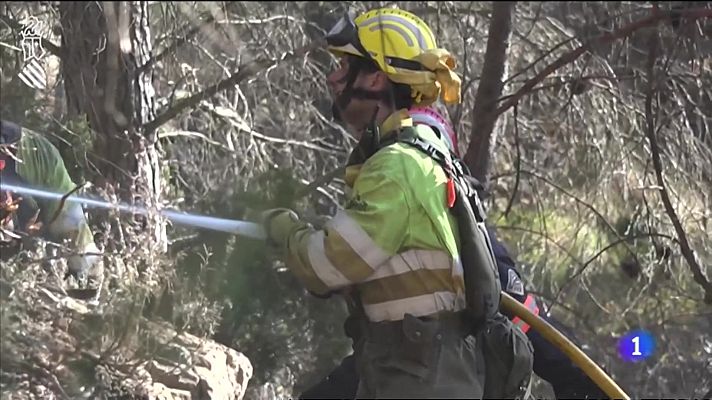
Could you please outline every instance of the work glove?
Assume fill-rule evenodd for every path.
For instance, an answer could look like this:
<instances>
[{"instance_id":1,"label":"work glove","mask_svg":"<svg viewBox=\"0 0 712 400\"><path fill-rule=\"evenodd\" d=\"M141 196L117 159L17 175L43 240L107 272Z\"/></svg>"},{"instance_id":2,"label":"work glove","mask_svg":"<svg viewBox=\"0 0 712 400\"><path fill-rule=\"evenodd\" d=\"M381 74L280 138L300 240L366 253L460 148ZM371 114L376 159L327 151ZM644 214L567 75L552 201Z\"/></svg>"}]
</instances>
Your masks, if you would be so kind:
<instances>
[{"instance_id":1,"label":"work glove","mask_svg":"<svg viewBox=\"0 0 712 400\"><path fill-rule=\"evenodd\" d=\"M279 248L285 248L290 234L296 228L305 224L303 223L295 212L289 209L281 208L267 210L262 213L262 222L267 238L268 245Z\"/></svg>"}]
</instances>

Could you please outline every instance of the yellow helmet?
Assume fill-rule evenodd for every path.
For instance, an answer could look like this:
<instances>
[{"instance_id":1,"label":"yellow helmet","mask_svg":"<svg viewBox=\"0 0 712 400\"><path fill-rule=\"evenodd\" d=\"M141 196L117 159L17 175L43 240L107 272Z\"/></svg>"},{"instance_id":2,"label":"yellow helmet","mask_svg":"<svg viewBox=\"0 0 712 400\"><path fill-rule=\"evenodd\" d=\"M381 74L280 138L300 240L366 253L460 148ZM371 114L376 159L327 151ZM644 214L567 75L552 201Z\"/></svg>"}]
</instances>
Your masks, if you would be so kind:
<instances>
[{"instance_id":1,"label":"yellow helmet","mask_svg":"<svg viewBox=\"0 0 712 400\"><path fill-rule=\"evenodd\" d=\"M413 60L423 52L437 48L435 38L431 30L423 20L409 12L398 9L383 8L369 11L359 16L352 22L350 17L346 17L339 22L327 36L330 50L335 53L345 53L372 59L385 73L397 73L396 68L413 69L418 70L422 69L421 65ZM340 33L341 39L337 37Z\"/></svg>"},{"instance_id":2,"label":"yellow helmet","mask_svg":"<svg viewBox=\"0 0 712 400\"><path fill-rule=\"evenodd\" d=\"M455 103L460 101L460 79L452 70L455 66L455 60L446 50L438 48L433 32L424 21L412 13L400 9L382 8L365 12L354 19L348 14L338 21L326 36L328 50L337 55L348 54L369 59L375 62L381 70L387 74L391 80L411 86L416 105L427 105L435 101L441 93L446 103Z\"/></svg>"}]
</instances>

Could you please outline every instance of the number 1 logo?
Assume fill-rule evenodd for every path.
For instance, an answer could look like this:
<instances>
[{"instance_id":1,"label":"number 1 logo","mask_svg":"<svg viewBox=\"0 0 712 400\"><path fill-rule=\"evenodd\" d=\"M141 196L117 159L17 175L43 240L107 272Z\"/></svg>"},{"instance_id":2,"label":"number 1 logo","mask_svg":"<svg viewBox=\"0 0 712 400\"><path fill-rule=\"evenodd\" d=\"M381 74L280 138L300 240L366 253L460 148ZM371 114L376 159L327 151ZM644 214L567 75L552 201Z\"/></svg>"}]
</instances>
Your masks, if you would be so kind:
<instances>
[{"instance_id":1,"label":"number 1 logo","mask_svg":"<svg viewBox=\"0 0 712 400\"><path fill-rule=\"evenodd\" d=\"M633 356L641 356L642 354L640 351L640 338L639 336L635 336L632 340L632 341L634 344L634 350L632 353Z\"/></svg>"},{"instance_id":2,"label":"number 1 logo","mask_svg":"<svg viewBox=\"0 0 712 400\"><path fill-rule=\"evenodd\" d=\"M641 330L635 330L624 335L619 339L618 346L618 350L620 357L626 361L633 362L638 362L644 360L653 355L655 347L655 340L651 333Z\"/></svg>"}]
</instances>

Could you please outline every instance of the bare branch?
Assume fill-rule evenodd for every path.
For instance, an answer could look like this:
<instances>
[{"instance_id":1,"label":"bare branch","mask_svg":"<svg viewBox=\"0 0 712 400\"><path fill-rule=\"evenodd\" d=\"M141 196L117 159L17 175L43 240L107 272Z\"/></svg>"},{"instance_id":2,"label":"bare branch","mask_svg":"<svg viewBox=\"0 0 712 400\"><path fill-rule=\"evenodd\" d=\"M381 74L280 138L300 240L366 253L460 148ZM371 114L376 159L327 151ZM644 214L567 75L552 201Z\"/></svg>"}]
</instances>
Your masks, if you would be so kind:
<instances>
[{"instance_id":1,"label":"bare branch","mask_svg":"<svg viewBox=\"0 0 712 400\"><path fill-rule=\"evenodd\" d=\"M595 46L629 36L634 32L642 28L648 27L669 19L670 12L660 12L646 18L633 22L615 31L601 35L593 39L573 50L562 55L555 61L546 67L534 77L530 79L502 105L495 112L495 116L503 113L514 105L536 85L541 82L549 75L560 68L574 61L591 48ZM679 11L685 18L696 19L712 17L712 10L704 8L698 8Z\"/></svg>"},{"instance_id":2,"label":"bare branch","mask_svg":"<svg viewBox=\"0 0 712 400\"><path fill-rule=\"evenodd\" d=\"M585 271L586 268L594 261L600 257L606 252L613 248L630 240L648 238L664 238L673 241L677 241L676 239L668 235L656 233L642 233L640 234L632 235L621 238L611 242L583 263L580 269L575 272L571 275L566 283L562 285L556 297L558 297L564 291L566 287Z\"/></svg>"},{"instance_id":3,"label":"bare branch","mask_svg":"<svg viewBox=\"0 0 712 400\"><path fill-rule=\"evenodd\" d=\"M340 167L329 172L325 175L318 178L298 191L297 196L296 194L295 199L301 198L317 190L320 186L325 185L334 178L339 175L344 173L346 167Z\"/></svg>"},{"instance_id":4,"label":"bare branch","mask_svg":"<svg viewBox=\"0 0 712 400\"><path fill-rule=\"evenodd\" d=\"M202 100L209 98L222 91L236 85L260 71L275 66L281 62L294 59L302 56L322 45L319 41L300 48L290 53L286 53L280 60L266 59L262 59L250 62L246 65L239 67L237 71L230 77L215 84L187 98L181 100L153 120L146 124L143 128L148 132L153 131L179 114L184 110L195 106Z\"/></svg>"},{"instance_id":5,"label":"bare branch","mask_svg":"<svg viewBox=\"0 0 712 400\"><path fill-rule=\"evenodd\" d=\"M518 171L500 175L500 177L514 174L518 175L521 174L525 174L538 179L546 183L591 211L608 229L618 240L622 239L617 230L611 224L601 212L597 210L595 206L585 201L548 178L534 171L519 169ZM637 255L626 242L622 242L623 245L631 256L638 262L639 262Z\"/></svg>"},{"instance_id":6,"label":"bare branch","mask_svg":"<svg viewBox=\"0 0 712 400\"><path fill-rule=\"evenodd\" d=\"M514 139L516 151L516 155L515 170L516 168L515 182L507 205L503 214L503 217L507 217L510 211L519 188L520 181L521 177L521 153L519 139L519 124L517 120L518 116L518 108L519 107L515 106L513 115L514 123Z\"/></svg>"},{"instance_id":7,"label":"bare branch","mask_svg":"<svg viewBox=\"0 0 712 400\"><path fill-rule=\"evenodd\" d=\"M150 59L147 63L138 68L137 74L143 73L156 63L162 60L167 56L186 43L206 26L215 21L215 17L212 15L208 15L201 25L194 27L184 35L176 40L158 54Z\"/></svg>"},{"instance_id":8,"label":"bare branch","mask_svg":"<svg viewBox=\"0 0 712 400\"><path fill-rule=\"evenodd\" d=\"M693 279L702 287L705 293L705 302L712 305L712 285L706 277L690 245L685 231L682 225L675 209L672 204L665 182L663 175L663 166L660 155L660 150L657 142L656 131L656 123L652 108L652 100L656 90L654 82L655 74L655 62L657 55L658 40L657 29L650 34L650 40L647 67L647 89L645 101L646 135L650 143L652 161L655 172L657 183L660 188L659 193L667 214L673 225L678 238L678 242L683 256L687 262L693 275Z\"/></svg>"},{"instance_id":9,"label":"bare branch","mask_svg":"<svg viewBox=\"0 0 712 400\"><path fill-rule=\"evenodd\" d=\"M77 185L77 186L65 194L63 195L57 208L47 224L47 226L48 226L55 222L64 207L65 202L68 198L79 190L83 188L85 185Z\"/></svg>"}]
</instances>

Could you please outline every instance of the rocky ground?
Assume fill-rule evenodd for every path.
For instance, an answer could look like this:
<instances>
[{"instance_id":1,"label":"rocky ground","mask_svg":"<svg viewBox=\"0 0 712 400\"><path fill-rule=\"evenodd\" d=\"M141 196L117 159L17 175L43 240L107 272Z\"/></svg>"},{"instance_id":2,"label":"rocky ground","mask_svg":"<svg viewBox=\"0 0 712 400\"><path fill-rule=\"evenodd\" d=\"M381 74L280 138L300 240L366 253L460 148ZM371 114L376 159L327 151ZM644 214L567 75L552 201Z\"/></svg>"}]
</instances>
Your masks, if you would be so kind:
<instances>
[{"instance_id":1,"label":"rocky ground","mask_svg":"<svg viewBox=\"0 0 712 400\"><path fill-rule=\"evenodd\" d=\"M101 343L91 332L94 326L109 316L101 315L100 308L47 289L39 285L11 288L6 282L2 287L2 351L1 380L3 399L47 399L113 397L152 399L206 399L237 400L242 399L253 372L251 363L242 353L212 341L183 332L179 334L170 324L145 321L138 322L132 330L138 330L143 338L129 338L129 333L118 336L118 341L103 344L104 353L97 352L90 342ZM18 312L21 306L32 311L22 315Z\"/></svg>"},{"instance_id":2,"label":"rocky ground","mask_svg":"<svg viewBox=\"0 0 712 400\"><path fill-rule=\"evenodd\" d=\"M138 285L119 288L106 285L97 299L96 290L88 295L86 290L71 289L61 277L61 264L57 262L47 263L48 256L38 249L18 252L6 240L0 249L3 253L0 268L0 396L1 400L28 399L97 399L108 398L180 400L204 399L227 400L242 400L253 373L251 362L244 354L209 339L178 331L176 327L155 317L146 318L144 306L147 296L145 288Z\"/></svg>"}]
</instances>

